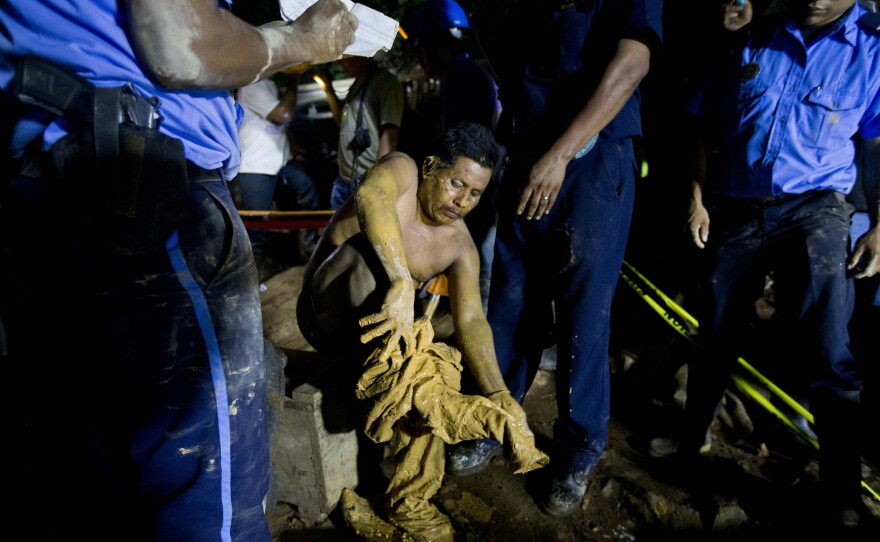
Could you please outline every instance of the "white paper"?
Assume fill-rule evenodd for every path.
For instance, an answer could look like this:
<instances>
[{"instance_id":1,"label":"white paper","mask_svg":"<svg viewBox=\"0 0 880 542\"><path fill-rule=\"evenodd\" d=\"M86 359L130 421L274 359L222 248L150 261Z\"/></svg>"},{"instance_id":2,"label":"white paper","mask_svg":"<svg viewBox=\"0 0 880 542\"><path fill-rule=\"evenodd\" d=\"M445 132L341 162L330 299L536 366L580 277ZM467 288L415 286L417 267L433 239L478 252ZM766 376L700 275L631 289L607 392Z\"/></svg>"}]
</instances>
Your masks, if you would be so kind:
<instances>
[{"instance_id":1,"label":"white paper","mask_svg":"<svg viewBox=\"0 0 880 542\"><path fill-rule=\"evenodd\" d=\"M390 50L397 35L399 23L395 20L378 11L363 5L355 3L350 0L341 0L358 19L359 25L355 33L355 39L345 50L342 54L357 56L373 57L379 50L386 51ZM279 0L279 4L282 18L289 21L297 18L317 0Z\"/></svg>"}]
</instances>

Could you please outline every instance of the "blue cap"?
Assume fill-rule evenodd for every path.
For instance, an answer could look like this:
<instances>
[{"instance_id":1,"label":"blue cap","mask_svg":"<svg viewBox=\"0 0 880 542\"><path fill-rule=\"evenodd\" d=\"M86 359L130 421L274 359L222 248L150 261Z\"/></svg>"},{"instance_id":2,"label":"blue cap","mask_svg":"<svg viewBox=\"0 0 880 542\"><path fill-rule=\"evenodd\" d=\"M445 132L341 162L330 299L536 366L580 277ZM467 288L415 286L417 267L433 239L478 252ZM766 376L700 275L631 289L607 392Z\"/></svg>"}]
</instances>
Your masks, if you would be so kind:
<instances>
[{"instance_id":1,"label":"blue cap","mask_svg":"<svg viewBox=\"0 0 880 542\"><path fill-rule=\"evenodd\" d=\"M470 28L469 22L465 11L458 3L453 0L428 0L420 6L416 27L416 33L422 35L441 30L447 30L453 28Z\"/></svg>"}]
</instances>

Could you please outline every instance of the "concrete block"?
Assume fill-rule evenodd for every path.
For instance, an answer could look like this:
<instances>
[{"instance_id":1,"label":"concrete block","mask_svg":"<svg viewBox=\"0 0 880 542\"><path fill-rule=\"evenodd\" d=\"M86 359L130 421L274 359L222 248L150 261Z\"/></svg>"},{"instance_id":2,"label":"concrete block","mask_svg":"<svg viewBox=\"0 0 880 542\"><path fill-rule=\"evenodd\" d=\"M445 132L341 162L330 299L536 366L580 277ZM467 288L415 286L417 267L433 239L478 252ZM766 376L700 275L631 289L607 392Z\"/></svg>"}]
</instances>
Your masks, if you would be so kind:
<instances>
[{"instance_id":1,"label":"concrete block","mask_svg":"<svg viewBox=\"0 0 880 542\"><path fill-rule=\"evenodd\" d=\"M339 502L343 488L355 488L358 482L357 471L358 444L355 430L330 433L325 426L322 401L324 396L321 390L308 382L294 388L289 397L278 396L270 402L270 419L272 409L278 409L277 425L272 440L272 488L270 495L274 500L291 504L297 508L299 517L305 522L319 523L325 520Z\"/></svg>"}]
</instances>

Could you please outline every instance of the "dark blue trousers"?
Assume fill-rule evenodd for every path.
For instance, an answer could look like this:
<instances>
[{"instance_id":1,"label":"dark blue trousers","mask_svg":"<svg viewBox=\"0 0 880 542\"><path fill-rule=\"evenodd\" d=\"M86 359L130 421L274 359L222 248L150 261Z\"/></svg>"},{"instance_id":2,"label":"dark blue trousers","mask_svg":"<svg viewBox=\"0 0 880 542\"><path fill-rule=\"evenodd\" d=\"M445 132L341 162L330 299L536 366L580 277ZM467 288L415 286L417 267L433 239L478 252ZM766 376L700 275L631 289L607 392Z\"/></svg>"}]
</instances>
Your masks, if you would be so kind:
<instances>
[{"instance_id":1,"label":"dark blue trousers","mask_svg":"<svg viewBox=\"0 0 880 542\"><path fill-rule=\"evenodd\" d=\"M521 402L538 370L542 353L551 334L557 342L556 394L559 416L554 429L554 437L562 456L553 458L559 468L583 473L591 470L602 456L606 443L610 411L609 334L610 309L624 255L633 210L636 166L631 139L598 144L588 155L569 163L562 188L550 213L539 220L529 221L514 214L521 180L530 165L510 162L499 190L499 214L488 313L500 367L513 396Z\"/></svg>"},{"instance_id":2,"label":"dark blue trousers","mask_svg":"<svg viewBox=\"0 0 880 542\"><path fill-rule=\"evenodd\" d=\"M14 409L7 411L7 435L17 482L12 490L21 506L10 518L44 538L75 533L89 540L200 541L270 541L263 506L268 492L269 462L262 329L257 277L248 237L219 171L205 173L189 183L189 221L169 236L162 250L121 254L107 251L93 222L99 208L62 195L56 179L21 176L3 189L0 309L8 341L8 388L12 388ZM44 503L52 500L59 515L45 522Z\"/></svg>"},{"instance_id":3,"label":"dark blue trousers","mask_svg":"<svg viewBox=\"0 0 880 542\"><path fill-rule=\"evenodd\" d=\"M826 392L859 392L863 384L850 349L848 326L854 303L854 281L846 275L846 264L851 207L843 194L831 191L819 191L793 196L784 196L764 201L720 197L710 207L711 229L708 246L710 267L698 311L700 354L689 366L686 413L686 446L700 445L715 415L728 380L754 316L754 301L762 295L765 277L772 269L774 278L777 339L790 359L776 361L788 363L790 379L777 383L795 396L798 390L814 396Z\"/></svg>"}]
</instances>

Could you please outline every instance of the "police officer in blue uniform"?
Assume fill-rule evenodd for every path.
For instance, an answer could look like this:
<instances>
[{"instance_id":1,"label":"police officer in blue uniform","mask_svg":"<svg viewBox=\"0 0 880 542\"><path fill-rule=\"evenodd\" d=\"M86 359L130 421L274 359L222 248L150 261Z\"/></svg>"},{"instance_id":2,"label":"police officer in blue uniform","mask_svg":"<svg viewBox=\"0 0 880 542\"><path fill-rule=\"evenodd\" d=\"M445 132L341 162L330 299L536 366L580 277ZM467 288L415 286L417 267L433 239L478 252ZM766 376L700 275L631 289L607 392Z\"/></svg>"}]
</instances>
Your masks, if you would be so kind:
<instances>
[{"instance_id":1,"label":"police officer in blue uniform","mask_svg":"<svg viewBox=\"0 0 880 542\"><path fill-rule=\"evenodd\" d=\"M641 134L639 86L662 42L660 0L584 0L558 3L524 2L505 24L504 55L512 63L499 65L502 111L497 137L507 148L510 160L497 193L499 214L488 310L499 364L513 397L521 402L538 370L548 334L557 337L557 400L559 417L554 426L554 450L550 450L552 477L537 497L538 505L551 516L563 517L577 510L587 488L588 477L601 458L606 445L610 412L609 315L627 240L632 213L636 175L633 139ZM473 441L450 451L447 473L466 474L480 471L499 450L497 441Z\"/></svg>"},{"instance_id":2,"label":"police officer in blue uniform","mask_svg":"<svg viewBox=\"0 0 880 542\"><path fill-rule=\"evenodd\" d=\"M860 499L860 437L874 421L863 417L865 382L850 347L848 325L853 309L853 282L880 273L880 200L880 36L878 18L853 0L789 0L781 12L765 15L738 31L740 41L687 103L698 120L700 138L693 176L693 189L688 222L695 246L707 249L710 266L699 311L701 354L689 367L685 420L680 438L671 443L662 438L652 441L652 454L662 457L675 452L690 459L711 451L710 426L738 354L737 346L767 272L773 269L776 313L782 340L809 382L809 400L820 445L820 482L825 510L835 525L858 526L871 518ZM872 223L850 248L848 237L853 206L845 200L856 180L858 140L864 144L863 181ZM729 4L725 22L734 21L751 8Z\"/></svg>"},{"instance_id":3,"label":"police officer in blue uniform","mask_svg":"<svg viewBox=\"0 0 880 542\"><path fill-rule=\"evenodd\" d=\"M0 88L3 92L2 144L16 167L0 182L0 309L7 338L4 360L11 397L7 428L8 466L16 471L8 494L14 504L6 519L10 529L28 539L267 542L271 539L265 513L270 478L262 329L256 270L248 238L227 187L241 163L236 131L241 112L229 91L298 64L334 61L351 42L357 22L339 0L321 0L296 21L257 28L232 15L228 0L93 0L4 0L0 6ZM53 500L52 515L46 514L44 504Z\"/></svg>"}]
</instances>

